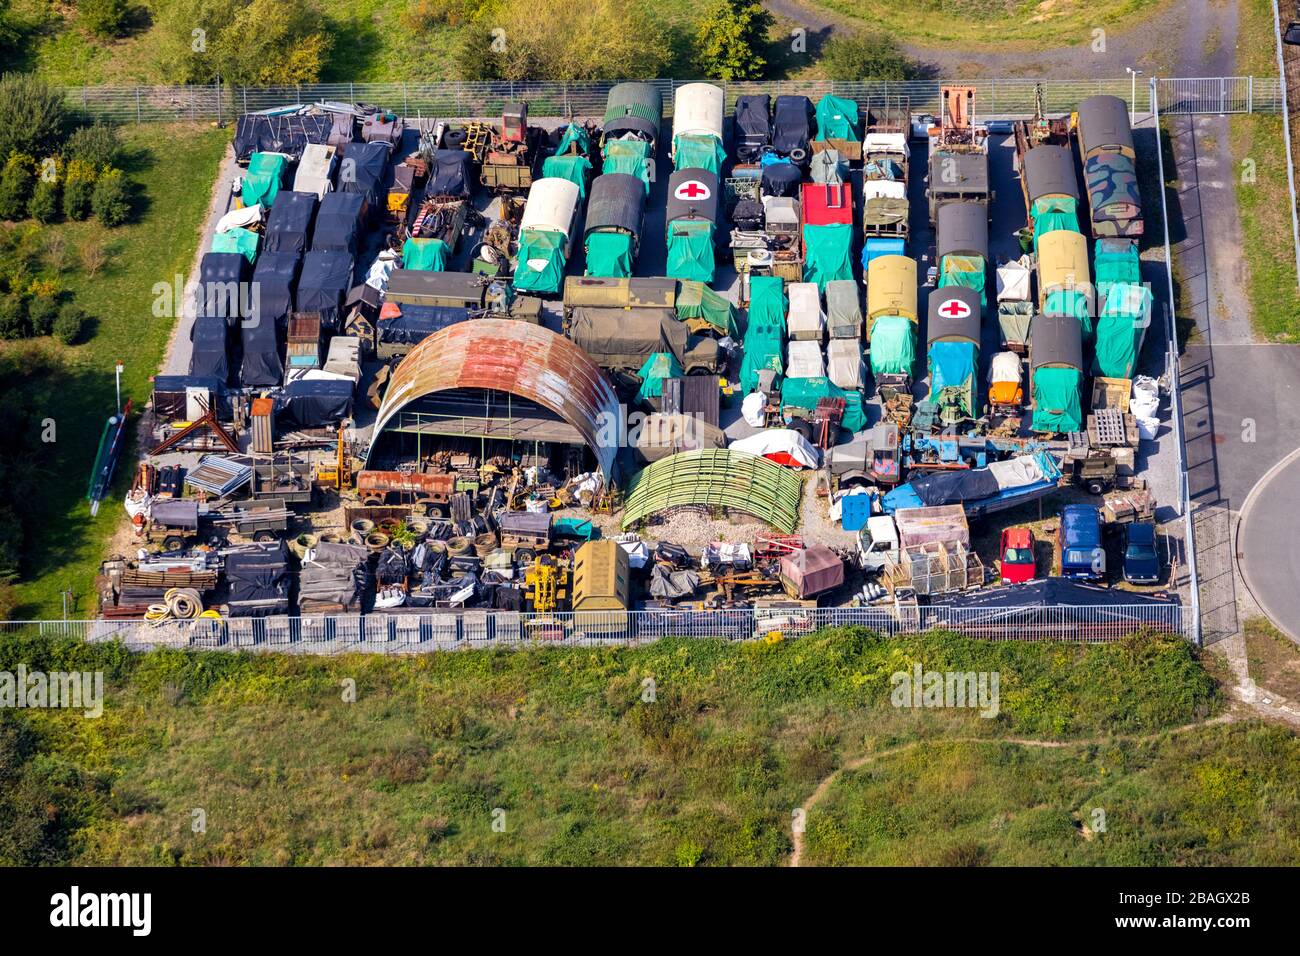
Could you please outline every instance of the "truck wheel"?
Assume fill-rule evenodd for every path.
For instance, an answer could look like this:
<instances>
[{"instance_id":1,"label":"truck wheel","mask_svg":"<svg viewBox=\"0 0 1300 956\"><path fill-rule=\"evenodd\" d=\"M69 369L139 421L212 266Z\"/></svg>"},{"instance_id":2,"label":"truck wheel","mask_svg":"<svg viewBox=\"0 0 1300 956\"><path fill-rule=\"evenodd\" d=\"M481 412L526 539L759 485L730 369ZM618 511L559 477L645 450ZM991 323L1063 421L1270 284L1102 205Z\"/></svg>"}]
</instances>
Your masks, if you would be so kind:
<instances>
[{"instance_id":1,"label":"truck wheel","mask_svg":"<svg viewBox=\"0 0 1300 956\"><path fill-rule=\"evenodd\" d=\"M517 563L523 563L530 564L534 561L536 556L534 550L529 548L517 548L514 552L514 561Z\"/></svg>"},{"instance_id":2,"label":"truck wheel","mask_svg":"<svg viewBox=\"0 0 1300 956\"><path fill-rule=\"evenodd\" d=\"M446 505L434 502L425 503L424 512L427 517L436 518L445 518L448 514L448 509Z\"/></svg>"},{"instance_id":3,"label":"truck wheel","mask_svg":"<svg viewBox=\"0 0 1300 956\"><path fill-rule=\"evenodd\" d=\"M1106 490L1105 483L1097 479L1093 479L1088 482L1085 489L1091 494L1095 496L1102 496Z\"/></svg>"},{"instance_id":4,"label":"truck wheel","mask_svg":"<svg viewBox=\"0 0 1300 956\"><path fill-rule=\"evenodd\" d=\"M184 538L180 536L172 535L165 537L162 543L163 550L170 553L174 553L183 550L184 546Z\"/></svg>"},{"instance_id":5,"label":"truck wheel","mask_svg":"<svg viewBox=\"0 0 1300 956\"><path fill-rule=\"evenodd\" d=\"M274 542L277 538L274 532L267 530L257 531L253 536L253 540L258 543L267 543Z\"/></svg>"}]
</instances>

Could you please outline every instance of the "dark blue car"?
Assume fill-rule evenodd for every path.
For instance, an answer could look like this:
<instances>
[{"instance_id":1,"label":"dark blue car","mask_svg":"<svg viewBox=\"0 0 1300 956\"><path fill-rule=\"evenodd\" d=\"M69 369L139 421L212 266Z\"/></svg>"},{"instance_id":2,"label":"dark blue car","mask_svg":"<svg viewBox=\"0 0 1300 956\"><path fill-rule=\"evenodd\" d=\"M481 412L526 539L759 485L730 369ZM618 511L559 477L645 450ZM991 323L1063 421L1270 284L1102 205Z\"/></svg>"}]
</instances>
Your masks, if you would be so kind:
<instances>
[{"instance_id":1,"label":"dark blue car","mask_svg":"<svg viewBox=\"0 0 1300 956\"><path fill-rule=\"evenodd\" d=\"M1130 584L1154 584L1159 582L1161 565L1156 549L1156 528L1152 522L1137 522L1127 526L1123 566L1123 578Z\"/></svg>"},{"instance_id":2,"label":"dark blue car","mask_svg":"<svg viewBox=\"0 0 1300 956\"><path fill-rule=\"evenodd\" d=\"M1061 572L1063 577L1087 580L1104 580L1106 576L1106 556L1102 539L1100 513L1095 506L1073 504L1064 506L1061 513Z\"/></svg>"}]
</instances>

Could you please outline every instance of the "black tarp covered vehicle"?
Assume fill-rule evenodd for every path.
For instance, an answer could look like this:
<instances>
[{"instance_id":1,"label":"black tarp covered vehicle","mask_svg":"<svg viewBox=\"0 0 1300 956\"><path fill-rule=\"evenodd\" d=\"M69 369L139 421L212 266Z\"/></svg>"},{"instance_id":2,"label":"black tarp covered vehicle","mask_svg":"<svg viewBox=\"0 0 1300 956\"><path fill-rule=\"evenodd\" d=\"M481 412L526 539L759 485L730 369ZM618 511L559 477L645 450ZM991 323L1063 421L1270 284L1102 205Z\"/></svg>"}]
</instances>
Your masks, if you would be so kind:
<instances>
[{"instance_id":1,"label":"black tarp covered vehicle","mask_svg":"<svg viewBox=\"0 0 1300 956\"><path fill-rule=\"evenodd\" d=\"M233 325L241 319L245 310L246 300L251 300L247 287L250 267L248 261L242 254L211 252L201 257L199 282L195 295L195 314L199 316L223 318Z\"/></svg>"},{"instance_id":2,"label":"black tarp covered vehicle","mask_svg":"<svg viewBox=\"0 0 1300 956\"><path fill-rule=\"evenodd\" d=\"M291 579L288 549L283 541L272 544L241 547L226 552L224 570L228 591L228 617L263 617L288 613Z\"/></svg>"},{"instance_id":3,"label":"black tarp covered vehicle","mask_svg":"<svg viewBox=\"0 0 1300 956\"><path fill-rule=\"evenodd\" d=\"M775 152L801 164L809 160L814 110L808 97L800 95L783 95L776 98L773 117L772 147Z\"/></svg>"},{"instance_id":4,"label":"black tarp covered vehicle","mask_svg":"<svg viewBox=\"0 0 1300 956\"><path fill-rule=\"evenodd\" d=\"M300 253L307 251L317 205L317 196L313 193L286 191L280 191L273 202L267 221L263 251Z\"/></svg>"},{"instance_id":5,"label":"black tarp covered vehicle","mask_svg":"<svg viewBox=\"0 0 1300 956\"><path fill-rule=\"evenodd\" d=\"M238 117L233 147L238 161L245 162L256 152L274 152L288 154L295 162L301 158L304 147L309 144L323 144L327 142L331 127L330 117L326 115L306 115L272 116L250 114Z\"/></svg>"},{"instance_id":6,"label":"black tarp covered vehicle","mask_svg":"<svg viewBox=\"0 0 1300 956\"><path fill-rule=\"evenodd\" d=\"M352 284L353 258L350 253L331 251L312 251L305 255L298 284L296 298L297 312L320 312L322 325L330 327L335 326L345 296Z\"/></svg>"},{"instance_id":7,"label":"black tarp covered vehicle","mask_svg":"<svg viewBox=\"0 0 1300 956\"><path fill-rule=\"evenodd\" d=\"M316 251L340 251L355 254L362 221L366 208L366 196L357 193L333 192L326 195L320 204L312 237L311 250Z\"/></svg>"},{"instance_id":8,"label":"black tarp covered vehicle","mask_svg":"<svg viewBox=\"0 0 1300 956\"><path fill-rule=\"evenodd\" d=\"M229 384L231 368L229 354L229 325L222 316L199 316L191 328L192 349L188 375L214 379L224 385Z\"/></svg>"},{"instance_id":9,"label":"black tarp covered vehicle","mask_svg":"<svg viewBox=\"0 0 1300 956\"><path fill-rule=\"evenodd\" d=\"M277 421L290 428L321 428L335 425L351 415L354 385L351 381L331 379L301 379L292 382L284 388L276 403Z\"/></svg>"},{"instance_id":10,"label":"black tarp covered vehicle","mask_svg":"<svg viewBox=\"0 0 1300 956\"><path fill-rule=\"evenodd\" d=\"M368 143L354 142L343 146L338 177L339 191L364 195L372 211L380 206L386 187L386 179L391 150L387 144L376 142Z\"/></svg>"},{"instance_id":11,"label":"black tarp covered vehicle","mask_svg":"<svg viewBox=\"0 0 1300 956\"><path fill-rule=\"evenodd\" d=\"M263 318L246 322L241 326L242 356L240 371L240 379L242 386L247 388L276 386L280 384L284 376L277 322Z\"/></svg>"},{"instance_id":12,"label":"black tarp covered vehicle","mask_svg":"<svg viewBox=\"0 0 1300 956\"><path fill-rule=\"evenodd\" d=\"M766 93L740 96L737 100L734 113L734 120L737 160L741 163L751 164L758 162L763 152L770 146L772 137L772 126L770 117L771 99Z\"/></svg>"},{"instance_id":13,"label":"black tarp covered vehicle","mask_svg":"<svg viewBox=\"0 0 1300 956\"><path fill-rule=\"evenodd\" d=\"M473 155L466 150L446 149L434 150L433 160L425 190L425 198L443 197L458 198L469 198L472 192L474 181L473 168Z\"/></svg>"},{"instance_id":14,"label":"black tarp covered vehicle","mask_svg":"<svg viewBox=\"0 0 1300 956\"><path fill-rule=\"evenodd\" d=\"M298 280L302 265L302 253L262 251L253 274L254 293L250 300L253 307L251 318L283 326L289 313L293 311Z\"/></svg>"}]
</instances>

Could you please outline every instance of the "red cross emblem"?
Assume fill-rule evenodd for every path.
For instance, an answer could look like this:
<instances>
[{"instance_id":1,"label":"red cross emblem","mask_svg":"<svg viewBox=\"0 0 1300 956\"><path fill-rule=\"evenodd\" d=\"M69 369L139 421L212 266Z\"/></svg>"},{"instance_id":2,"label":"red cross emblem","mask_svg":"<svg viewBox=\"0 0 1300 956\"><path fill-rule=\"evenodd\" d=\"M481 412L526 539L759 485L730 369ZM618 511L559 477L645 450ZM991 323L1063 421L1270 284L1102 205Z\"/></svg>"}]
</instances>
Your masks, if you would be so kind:
<instances>
[{"instance_id":1,"label":"red cross emblem","mask_svg":"<svg viewBox=\"0 0 1300 956\"><path fill-rule=\"evenodd\" d=\"M969 306L963 302L955 298L951 298L944 301L938 310L941 315L952 318L965 318L971 314L971 310Z\"/></svg>"},{"instance_id":2,"label":"red cross emblem","mask_svg":"<svg viewBox=\"0 0 1300 956\"><path fill-rule=\"evenodd\" d=\"M678 185L674 192L676 199L684 200L707 199L711 194L710 189L703 183L697 180L689 180Z\"/></svg>"}]
</instances>

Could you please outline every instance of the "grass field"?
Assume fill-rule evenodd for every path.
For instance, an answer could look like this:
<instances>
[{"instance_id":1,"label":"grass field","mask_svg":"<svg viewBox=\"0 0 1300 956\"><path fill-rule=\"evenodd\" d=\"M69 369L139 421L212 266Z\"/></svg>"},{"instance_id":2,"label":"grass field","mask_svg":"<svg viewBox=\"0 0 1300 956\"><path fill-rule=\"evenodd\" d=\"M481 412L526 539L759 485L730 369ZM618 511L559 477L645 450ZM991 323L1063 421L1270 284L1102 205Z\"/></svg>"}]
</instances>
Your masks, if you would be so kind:
<instances>
[{"instance_id":1,"label":"grass field","mask_svg":"<svg viewBox=\"0 0 1300 956\"><path fill-rule=\"evenodd\" d=\"M841 777L808 816L808 859L909 861L1232 862L1300 862L1295 835L1264 845L1276 813L1295 812L1300 761L1294 736L1254 727L1197 727L1171 737L1163 731L1207 719L1222 707L1213 680L1185 642L1142 639L1114 646L996 644L936 635L885 640L854 629L773 644L667 640L639 649L462 652L403 659L164 653L133 655L115 648L33 638L0 644L0 669L104 670L107 684L105 716L94 720L55 710L0 712L0 775L13 783L0 794L0 818L47 823L11 827L26 840L0 845L0 859L98 864L782 864L789 853L791 815L829 774L862 755L913 745L883 780L879 768ZM968 710L894 708L890 676L916 662L929 670L998 672L1001 710L993 720ZM1113 831L1087 842L1067 821L1098 804L1107 808ZM1043 754L1010 740L1078 742ZM192 830L195 810L203 811L204 833ZM1225 819L1236 836L1220 841ZM904 815L908 826L880 823ZM354 681L355 703L342 699Z\"/></svg>"},{"instance_id":2,"label":"grass field","mask_svg":"<svg viewBox=\"0 0 1300 956\"><path fill-rule=\"evenodd\" d=\"M1141 17L1151 15L1163 6L1166 0L954 0L917 0L904 4L865 4L852 0L817 0L816 4L869 27L878 28L901 41L929 45L948 44L1006 50L1048 44L1055 47L1086 44L1092 41L1093 30L1100 27L1110 30L1131 26Z\"/></svg>"},{"instance_id":3,"label":"grass field","mask_svg":"<svg viewBox=\"0 0 1300 956\"><path fill-rule=\"evenodd\" d=\"M122 394L142 404L149 396L149 378L158 371L174 322L152 317L153 286L189 272L216 171L230 132L195 126L147 125L124 128L125 168L137 191L133 223L102 234L109 255L106 264L93 279L77 266L77 249L102 230L95 222L65 223L43 228L43 241L61 234L68 258L58 280L93 320L93 330L83 343L67 349L50 338L0 344L0 355L13 356L29 368L43 368L42 374L29 376L18 391L38 421L51 417L57 428L47 492L31 502L29 516L38 531L17 592L16 618L57 617L61 612L60 590L70 586L80 595L80 616L93 611L93 576L104 555L105 541L123 519L122 509L111 500L91 519L85 494L104 422L114 409L114 362L123 361ZM122 456L127 465L117 476L121 491L130 483L132 455ZM41 228L29 223L17 228Z\"/></svg>"}]
</instances>

